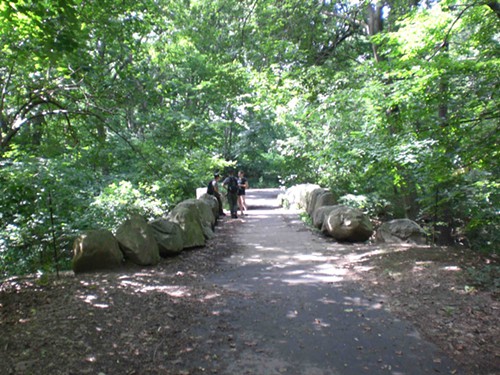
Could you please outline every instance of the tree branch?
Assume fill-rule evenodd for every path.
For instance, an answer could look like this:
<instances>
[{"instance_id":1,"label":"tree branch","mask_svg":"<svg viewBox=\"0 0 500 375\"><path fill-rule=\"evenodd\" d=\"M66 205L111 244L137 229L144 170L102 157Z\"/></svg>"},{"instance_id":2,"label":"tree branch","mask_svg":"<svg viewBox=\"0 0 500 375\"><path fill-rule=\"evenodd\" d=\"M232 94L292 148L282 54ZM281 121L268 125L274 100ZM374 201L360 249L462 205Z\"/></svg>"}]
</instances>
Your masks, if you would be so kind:
<instances>
[{"instance_id":1,"label":"tree branch","mask_svg":"<svg viewBox=\"0 0 500 375\"><path fill-rule=\"evenodd\" d=\"M477 4L473 3L466 6L465 7L458 15L452 23L447 31L442 43L438 46L433 54L428 58L425 60L428 62L434 58L438 53L441 49L446 48L448 47L449 41L449 37L455 25L462 17L467 10L477 5Z\"/></svg>"},{"instance_id":2,"label":"tree branch","mask_svg":"<svg viewBox=\"0 0 500 375\"><path fill-rule=\"evenodd\" d=\"M244 44L245 30L244 30L247 23L250 17L254 11L256 7L259 0L255 0L251 7L250 11L248 13L245 17L243 21L243 23L241 27L241 46L245 45Z\"/></svg>"},{"instance_id":3,"label":"tree branch","mask_svg":"<svg viewBox=\"0 0 500 375\"><path fill-rule=\"evenodd\" d=\"M13 62L9 70L5 83L3 84L0 99L0 122L3 122L3 116L5 101L6 94L7 92L7 88L10 84L14 70L15 62Z\"/></svg>"},{"instance_id":4,"label":"tree branch","mask_svg":"<svg viewBox=\"0 0 500 375\"><path fill-rule=\"evenodd\" d=\"M71 123L68 115L71 113L78 113L76 112L65 109L64 106L54 100L46 99L37 99L39 100L31 101L24 105L19 109L14 118L15 119L5 136L0 141L0 156L6 150L14 137L25 124L35 119L55 115L64 115L70 129L71 127ZM43 105L51 105L57 107L57 109L41 111L31 116L26 116L32 109Z\"/></svg>"}]
</instances>

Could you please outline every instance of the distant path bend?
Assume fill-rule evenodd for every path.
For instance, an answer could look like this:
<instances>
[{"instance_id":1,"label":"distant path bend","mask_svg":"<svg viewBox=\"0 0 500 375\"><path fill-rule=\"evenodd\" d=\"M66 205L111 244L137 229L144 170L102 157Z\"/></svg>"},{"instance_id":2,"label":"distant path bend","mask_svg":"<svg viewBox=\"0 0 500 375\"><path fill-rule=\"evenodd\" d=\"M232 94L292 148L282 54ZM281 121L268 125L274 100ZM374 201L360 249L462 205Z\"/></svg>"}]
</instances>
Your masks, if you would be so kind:
<instances>
[{"instance_id":1,"label":"distant path bend","mask_svg":"<svg viewBox=\"0 0 500 375\"><path fill-rule=\"evenodd\" d=\"M220 322L235 333L231 336L233 351L214 346L213 353L221 363L219 374L241 374L272 375L276 374L331 375L387 374L398 375L443 374L461 374L456 365L432 344L424 340L410 323L399 320L383 309L379 298L362 295L355 283L345 278L347 271L340 261L346 253L355 253L355 245L341 245L325 239L305 228L296 213L280 209L277 204L278 189L255 189L247 191L248 215L237 219L224 219L220 231L229 245L234 247L234 253L223 261L218 272L208 276L207 281L232 292L217 315Z\"/></svg>"}]
</instances>

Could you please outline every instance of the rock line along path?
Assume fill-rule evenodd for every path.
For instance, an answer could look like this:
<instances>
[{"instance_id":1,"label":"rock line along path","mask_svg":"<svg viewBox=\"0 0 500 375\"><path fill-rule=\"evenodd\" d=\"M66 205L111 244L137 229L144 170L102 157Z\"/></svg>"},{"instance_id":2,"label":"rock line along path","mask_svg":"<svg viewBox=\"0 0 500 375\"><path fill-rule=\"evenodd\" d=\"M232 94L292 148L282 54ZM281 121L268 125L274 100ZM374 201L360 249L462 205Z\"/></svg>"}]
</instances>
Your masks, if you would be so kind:
<instances>
[{"instance_id":1,"label":"rock line along path","mask_svg":"<svg viewBox=\"0 0 500 375\"><path fill-rule=\"evenodd\" d=\"M356 256L356 246L369 246L363 245L339 244L322 237L306 228L296 213L279 209L276 198L280 190L256 189L247 191L248 215L237 219L224 219L216 231L233 249L232 255L221 262L218 272L206 276L206 281L228 292L224 301L201 326L192 328L192 335L203 335L209 324L214 329L227 331L227 343L212 342L211 356L217 367L204 369L207 373L271 375L277 374L330 375L388 374L397 375L442 374L462 374L456 365L432 344L424 340L410 323L399 320L383 309L383 299L376 296L363 295L355 283L346 277L348 270L342 263L346 256Z\"/></svg>"}]
</instances>

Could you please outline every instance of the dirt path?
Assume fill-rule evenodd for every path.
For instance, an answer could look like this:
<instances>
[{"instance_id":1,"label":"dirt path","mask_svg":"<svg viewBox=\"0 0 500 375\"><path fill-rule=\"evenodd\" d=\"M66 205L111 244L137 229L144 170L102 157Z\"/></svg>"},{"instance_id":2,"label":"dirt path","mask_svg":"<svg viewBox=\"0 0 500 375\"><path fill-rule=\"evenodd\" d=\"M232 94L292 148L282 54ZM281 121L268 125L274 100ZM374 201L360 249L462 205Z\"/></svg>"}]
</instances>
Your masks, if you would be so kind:
<instances>
[{"instance_id":1,"label":"dirt path","mask_svg":"<svg viewBox=\"0 0 500 375\"><path fill-rule=\"evenodd\" d=\"M224 219L207 247L183 252L179 257L163 260L157 267L143 268L132 266L119 272L75 276L68 272L60 279L14 279L0 285L0 374L71 374L122 375L177 374L271 375L278 374L311 375L389 374L394 375L447 374L494 374L498 366L495 341L498 336L498 303L479 293L453 298L453 311L446 305L444 318L438 316L443 310L438 301L450 296L449 289L438 295L435 279L427 277L433 285L431 300L417 293L417 284L406 283L395 272L389 273L390 279L377 270L377 261L365 254L382 254L382 248L366 245L340 245L308 230L294 213L282 211L275 205L276 190L251 190L248 195L249 215L239 219ZM417 330L414 325L387 312L387 294L399 292L398 306L406 306L407 314L422 322ZM447 338L441 347L452 346L471 366L458 365L419 333ZM383 290L363 294L357 281L370 285ZM475 315L464 318L454 312L473 308ZM482 343L473 351L468 343L480 339ZM360 271L367 271L363 280L355 280ZM382 256L384 270L390 268ZM439 273L441 285L447 284ZM405 252L404 259L412 255Z\"/></svg>"}]
</instances>

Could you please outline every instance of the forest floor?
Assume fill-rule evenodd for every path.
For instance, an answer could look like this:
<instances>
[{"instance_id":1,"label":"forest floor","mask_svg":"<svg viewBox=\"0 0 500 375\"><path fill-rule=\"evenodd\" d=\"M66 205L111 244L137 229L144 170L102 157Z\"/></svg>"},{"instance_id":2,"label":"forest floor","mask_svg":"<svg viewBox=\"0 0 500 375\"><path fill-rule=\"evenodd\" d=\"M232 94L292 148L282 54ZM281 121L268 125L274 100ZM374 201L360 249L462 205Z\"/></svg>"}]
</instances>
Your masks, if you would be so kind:
<instances>
[{"instance_id":1,"label":"forest floor","mask_svg":"<svg viewBox=\"0 0 500 375\"><path fill-rule=\"evenodd\" d=\"M58 277L35 278L22 277L5 280L0 286L0 374L181 374L225 374L231 357L222 354L250 348L256 353L265 354L265 348L259 349L259 340L238 337L238 332L228 313L230 299L241 291L232 290L212 282L211 276L225 270L225 259L235 254L235 227L243 224L237 220L225 219L218 227L218 234L206 247L184 252L175 258L163 259L159 265L151 268L141 268L131 265L117 272L74 276L70 271ZM392 314L414 325L425 339L433 343L461 367L448 373L475 374L500 374L500 306L498 289L484 287L498 280L498 275L488 274L483 270L499 270L494 260L478 256L469 250L444 247L378 246L350 246L338 261L344 272L342 277L351 281ZM283 368L267 374L293 373ZM320 241L332 241L317 233L312 233ZM295 222L297 228L302 224Z\"/></svg>"},{"instance_id":2,"label":"forest floor","mask_svg":"<svg viewBox=\"0 0 500 375\"><path fill-rule=\"evenodd\" d=\"M498 262L477 255L466 249L446 247L432 248L400 247L395 251L367 254L361 261L362 265L368 268L367 272L356 272L357 265L353 265L353 278L359 282L367 292L383 296L386 303L385 307L395 315L412 322L427 339L436 344L467 369L470 374L500 374L500 314ZM497 287L492 286L496 281Z\"/></svg>"}]
</instances>

